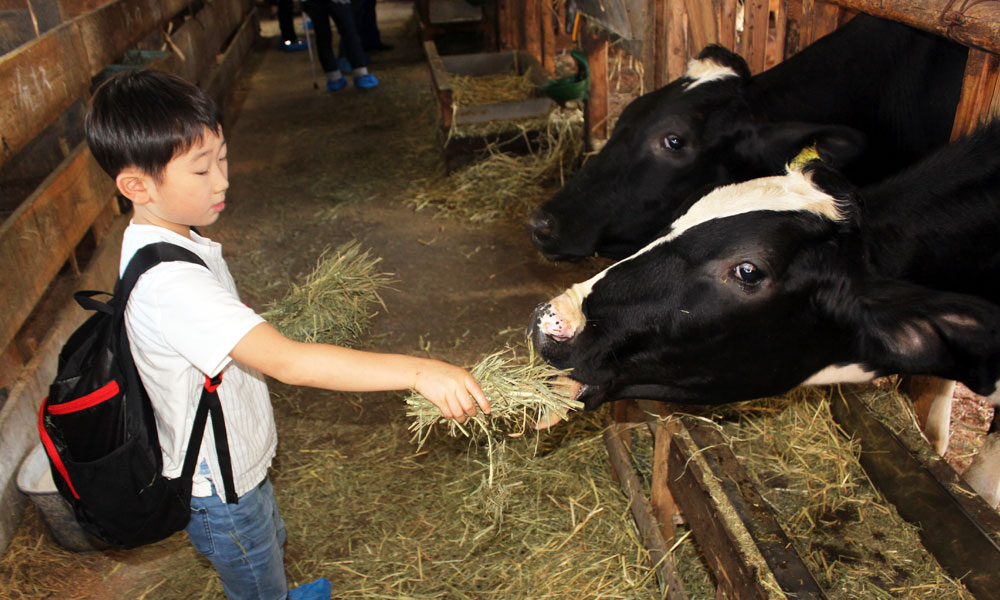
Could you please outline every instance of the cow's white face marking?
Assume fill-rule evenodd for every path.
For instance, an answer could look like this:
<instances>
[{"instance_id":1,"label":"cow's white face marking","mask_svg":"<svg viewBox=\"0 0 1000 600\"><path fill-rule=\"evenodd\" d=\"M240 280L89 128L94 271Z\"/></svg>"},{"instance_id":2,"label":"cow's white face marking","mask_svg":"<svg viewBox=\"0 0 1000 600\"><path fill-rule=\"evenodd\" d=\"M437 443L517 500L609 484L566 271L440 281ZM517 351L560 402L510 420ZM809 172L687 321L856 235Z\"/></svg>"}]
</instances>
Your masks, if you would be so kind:
<instances>
[{"instance_id":1,"label":"cow's white face marking","mask_svg":"<svg viewBox=\"0 0 1000 600\"><path fill-rule=\"evenodd\" d=\"M721 65L709 59L691 59L688 63L687 71L685 76L693 80L684 86L687 91L701 84L729 77L737 77L738 75L733 69L727 66Z\"/></svg>"},{"instance_id":2,"label":"cow's white face marking","mask_svg":"<svg viewBox=\"0 0 1000 600\"><path fill-rule=\"evenodd\" d=\"M809 179L800 171L792 171L785 175L761 178L718 188L700 199L683 215L672 224L670 231L662 240L668 241L676 238L697 225L713 220L758 211L806 211L834 221L844 219L844 213L834 198L814 187Z\"/></svg>"},{"instance_id":3,"label":"cow's white face marking","mask_svg":"<svg viewBox=\"0 0 1000 600\"><path fill-rule=\"evenodd\" d=\"M839 366L832 365L825 368L814 374L800 384L804 386L809 385L826 385L838 383L860 383L870 381L875 378L876 373L865 369L860 365L854 363L849 365Z\"/></svg>"},{"instance_id":4,"label":"cow's white face marking","mask_svg":"<svg viewBox=\"0 0 1000 600\"><path fill-rule=\"evenodd\" d=\"M675 221L667 235L653 241L634 254L605 269L587 281L574 285L561 295L550 301L538 323L541 330L557 341L565 341L576 335L585 326L585 317L582 312L582 302L596 284L612 269L649 251L660 245L676 238L697 225L713 220L756 211L807 211L832 220L839 220L845 217L834 198L814 187L808 178L799 171L793 171L785 175L763 178L717 188L694 204L689 211Z\"/></svg>"}]
</instances>

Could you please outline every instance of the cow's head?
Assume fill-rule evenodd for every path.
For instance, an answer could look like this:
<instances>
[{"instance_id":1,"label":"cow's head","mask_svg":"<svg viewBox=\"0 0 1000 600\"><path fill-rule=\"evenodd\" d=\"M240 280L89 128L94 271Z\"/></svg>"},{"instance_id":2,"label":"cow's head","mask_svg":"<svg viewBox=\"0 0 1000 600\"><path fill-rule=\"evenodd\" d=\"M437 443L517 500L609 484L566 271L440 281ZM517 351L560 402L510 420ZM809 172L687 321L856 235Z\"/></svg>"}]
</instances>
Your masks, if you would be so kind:
<instances>
[{"instance_id":1,"label":"cow's head","mask_svg":"<svg viewBox=\"0 0 1000 600\"><path fill-rule=\"evenodd\" d=\"M778 394L803 383L858 381L889 373L922 373L961 380L979 393L992 392L1000 368L1000 308L976 297L930 290L907 282L876 277L867 268L861 241L864 213L853 188L826 167L813 163L799 171L719 188L693 205L664 235L641 250L536 309L532 325L533 341L544 358L584 384L580 399L590 408L616 398L652 398L687 403L719 403Z\"/></svg>"},{"instance_id":2,"label":"cow's head","mask_svg":"<svg viewBox=\"0 0 1000 600\"><path fill-rule=\"evenodd\" d=\"M637 98L624 109L607 143L596 156L591 157L557 194L540 206L530 220L533 244L550 260L573 259L598 254L616 259L632 254L650 241L697 199L717 186L782 172L783 166L804 146L816 143L821 157L838 166L856 157L864 144L863 135L848 127L791 122L767 123L750 112L744 93L751 75L743 58L719 46L709 46L690 62L686 75L658 90Z\"/></svg>"}]
</instances>

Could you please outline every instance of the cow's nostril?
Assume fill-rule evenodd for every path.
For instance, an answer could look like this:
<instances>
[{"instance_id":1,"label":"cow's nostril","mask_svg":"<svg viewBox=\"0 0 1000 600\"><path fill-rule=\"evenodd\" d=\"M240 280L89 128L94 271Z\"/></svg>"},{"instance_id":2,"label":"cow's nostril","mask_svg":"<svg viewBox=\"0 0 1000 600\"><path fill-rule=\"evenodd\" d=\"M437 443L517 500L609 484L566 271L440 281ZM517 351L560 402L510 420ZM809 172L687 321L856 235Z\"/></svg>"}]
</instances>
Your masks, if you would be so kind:
<instances>
[{"instance_id":1,"label":"cow's nostril","mask_svg":"<svg viewBox=\"0 0 1000 600\"><path fill-rule=\"evenodd\" d=\"M542 240L547 240L552 237L554 226L551 218L541 218L535 217L530 222L530 226L532 230L532 234L535 239Z\"/></svg>"}]
</instances>

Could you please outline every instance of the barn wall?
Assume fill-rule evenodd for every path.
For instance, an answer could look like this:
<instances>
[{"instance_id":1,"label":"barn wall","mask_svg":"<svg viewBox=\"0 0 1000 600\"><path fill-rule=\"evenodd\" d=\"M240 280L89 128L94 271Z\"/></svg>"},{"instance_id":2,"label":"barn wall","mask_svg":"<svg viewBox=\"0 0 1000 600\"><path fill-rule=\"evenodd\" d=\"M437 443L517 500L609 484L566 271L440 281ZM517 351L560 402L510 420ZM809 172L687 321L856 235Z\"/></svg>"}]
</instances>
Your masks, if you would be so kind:
<instances>
[{"instance_id":1,"label":"barn wall","mask_svg":"<svg viewBox=\"0 0 1000 600\"><path fill-rule=\"evenodd\" d=\"M82 141L82 117L93 88L116 70L146 66L171 71L200 86L219 103L223 102L251 48L259 38L259 24L252 0L11 0L0 14L0 39L5 40L0 59L0 249L5 284L0 291L0 452L0 550L6 547L18 523L26 501L16 488L16 473L22 459L37 442L37 409L55 372L59 348L87 315L71 299L76 289L111 289L116 279L121 236L128 219L121 212L113 183L97 165Z\"/></svg>"},{"instance_id":2,"label":"barn wall","mask_svg":"<svg viewBox=\"0 0 1000 600\"><path fill-rule=\"evenodd\" d=\"M835 29L860 12L894 20L966 44L971 50L961 104L955 121L955 136L969 132L979 123L1000 115L1000 4L930 0L747 0L741 5L735 0L575 0L574 4L583 16L577 39L571 39L562 32L573 19L567 0L556 0L555 4L540 0L501 0L498 20L500 47L524 49L534 54L548 68L554 62L550 54L578 45L587 52L591 67L591 97L585 108L591 138L599 141L606 138L616 115L609 113L608 54L611 47L620 48L639 61L643 90L653 90L683 75L688 61L710 42L720 44L744 56L753 74L765 70ZM536 19L517 21L517 15L542 13L546 18ZM549 23L558 24L555 33ZM551 39L548 45L537 41Z\"/></svg>"}]
</instances>

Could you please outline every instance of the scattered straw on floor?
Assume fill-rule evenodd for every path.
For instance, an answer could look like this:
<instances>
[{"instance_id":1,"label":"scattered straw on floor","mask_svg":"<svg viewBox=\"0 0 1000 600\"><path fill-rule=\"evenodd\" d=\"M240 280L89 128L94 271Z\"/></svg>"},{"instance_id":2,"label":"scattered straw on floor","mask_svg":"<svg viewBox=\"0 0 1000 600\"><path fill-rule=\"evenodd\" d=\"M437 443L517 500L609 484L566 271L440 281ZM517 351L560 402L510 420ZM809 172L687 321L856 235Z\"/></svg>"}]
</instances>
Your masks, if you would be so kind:
<instances>
[{"instance_id":1,"label":"scattered straw on floor","mask_svg":"<svg viewBox=\"0 0 1000 600\"><path fill-rule=\"evenodd\" d=\"M504 523L497 522L477 491L483 486L489 468L464 441L437 435L418 452L406 441L406 423L394 422L395 432L370 433L360 428L351 443L330 445L297 438L291 443L310 450L288 453L276 478L277 497L289 529L288 570L294 582L308 581L321 574L332 579L336 597L348 599L548 600L659 599L661 594L621 490L610 478L598 424L588 415L562 425L560 431L547 436L534 457L535 445L526 439L510 439L509 467L510 495ZM293 435L321 435L313 428L301 427Z\"/></svg>"},{"instance_id":2,"label":"scattered straw on floor","mask_svg":"<svg viewBox=\"0 0 1000 600\"><path fill-rule=\"evenodd\" d=\"M292 284L284 298L272 304L262 316L286 336L299 341L318 342L349 346L356 345L369 327L370 320L376 313L374 305L384 306L378 290L392 281L392 275L375 271L381 259L373 256L366 250L362 252L358 241L352 241L321 255L314 270L302 284Z\"/></svg>"},{"instance_id":3,"label":"scattered straw on floor","mask_svg":"<svg viewBox=\"0 0 1000 600\"><path fill-rule=\"evenodd\" d=\"M555 109L538 127L538 150L526 155L512 155L504 153L496 146L490 148L485 158L448 175L419 179L411 186L407 203L417 210L432 208L442 215L458 217L473 222L489 222L504 217L524 215L542 199L563 184L568 170L582 150L582 112L576 109ZM536 127L520 124L521 134L525 136Z\"/></svg>"}]
</instances>

